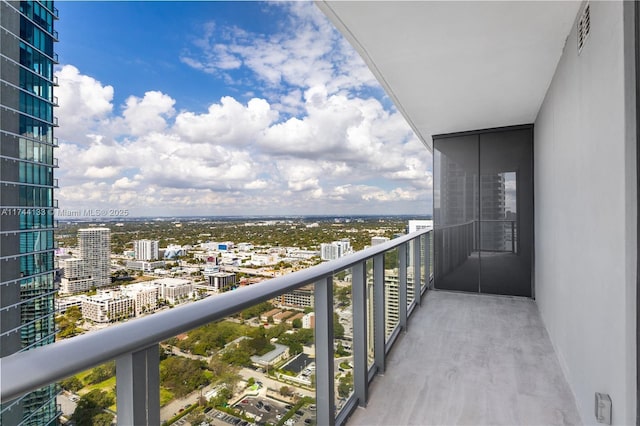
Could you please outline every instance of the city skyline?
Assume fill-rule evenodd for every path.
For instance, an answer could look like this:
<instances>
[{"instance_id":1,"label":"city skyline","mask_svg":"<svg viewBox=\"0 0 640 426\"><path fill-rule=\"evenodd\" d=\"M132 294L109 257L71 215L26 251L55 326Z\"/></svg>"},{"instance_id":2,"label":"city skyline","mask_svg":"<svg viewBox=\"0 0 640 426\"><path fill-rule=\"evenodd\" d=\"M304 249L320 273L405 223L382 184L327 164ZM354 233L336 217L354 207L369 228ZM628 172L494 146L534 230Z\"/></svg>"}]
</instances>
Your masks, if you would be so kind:
<instances>
[{"instance_id":1,"label":"city skyline","mask_svg":"<svg viewBox=\"0 0 640 426\"><path fill-rule=\"evenodd\" d=\"M312 3L202 2L65 2L60 4L58 86L59 147L59 207L69 211L89 209L113 211L126 210L130 216L328 214L399 213L426 214L431 206L431 156L384 93L360 57Z\"/></svg>"}]
</instances>

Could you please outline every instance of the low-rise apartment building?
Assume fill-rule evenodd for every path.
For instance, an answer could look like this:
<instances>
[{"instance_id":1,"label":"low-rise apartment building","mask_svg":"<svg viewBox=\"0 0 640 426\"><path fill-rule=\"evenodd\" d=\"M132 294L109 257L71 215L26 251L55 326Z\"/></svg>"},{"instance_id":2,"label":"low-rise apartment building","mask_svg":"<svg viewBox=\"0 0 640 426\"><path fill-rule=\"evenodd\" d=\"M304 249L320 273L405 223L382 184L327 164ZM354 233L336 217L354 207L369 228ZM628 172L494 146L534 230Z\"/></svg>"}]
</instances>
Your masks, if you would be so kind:
<instances>
[{"instance_id":1,"label":"low-rise apartment building","mask_svg":"<svg viewBox=\"0 0 640 426\"><path fill-rule=\"evenodd\" d=\"M93 321L99 323L104 323L134 316L135 314L135 300L117 291L99 291L95 296L85 296L81 308L83 317L87 320Z\"/></svg>"}]
</instances>

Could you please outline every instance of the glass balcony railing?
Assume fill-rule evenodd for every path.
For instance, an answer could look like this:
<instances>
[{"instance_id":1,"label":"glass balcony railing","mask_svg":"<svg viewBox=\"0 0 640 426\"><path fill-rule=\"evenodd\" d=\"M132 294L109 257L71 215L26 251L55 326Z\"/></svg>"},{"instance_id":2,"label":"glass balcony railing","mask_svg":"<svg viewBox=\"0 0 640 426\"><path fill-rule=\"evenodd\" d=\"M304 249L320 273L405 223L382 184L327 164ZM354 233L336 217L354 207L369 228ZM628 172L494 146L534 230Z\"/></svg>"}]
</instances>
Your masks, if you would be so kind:
<instances>
[{"instance_id":1,"label":"glass balcony railing","mask_svg":"<svg viewBox=\"0 0 640 426\"><path fill-rule=\"evenodd\" d=\"M430 277L431 230L420 230L344 257L309 268L161 311L49 345L3 358L0 385L2 401L8 403L31 391L99 366L115 377L116 395L110 410L117 412L118 424L140 424L157 425L186 410L197 409L198 403L224 397L224 403L202 415L237 418L250 423L260 418L274 424L293 424L291 419L308 424L331 425L344 423L354 408L367 405L369 385L375 374L385 372L385 358L401 330L406 329L407 319L419 304L428 284L421 277ZM282 305L308 303L306 314L313 312L313 327L305 332L300 316L284 316L279 313L256 311L256 307L275 299ZM168 374L168 359L177 354L189 374L182 375L169 387L166 380L176 379L176 375ZM185 408L172 405L172 396L187 393L196 399ZM265 403L256 396L264 386L273 397L273 403ZM246 352L256 353L251 358L252 369L247 368ZM302 347L311 344L315 350L308 352Z\"/></svg>"}]
</instances>

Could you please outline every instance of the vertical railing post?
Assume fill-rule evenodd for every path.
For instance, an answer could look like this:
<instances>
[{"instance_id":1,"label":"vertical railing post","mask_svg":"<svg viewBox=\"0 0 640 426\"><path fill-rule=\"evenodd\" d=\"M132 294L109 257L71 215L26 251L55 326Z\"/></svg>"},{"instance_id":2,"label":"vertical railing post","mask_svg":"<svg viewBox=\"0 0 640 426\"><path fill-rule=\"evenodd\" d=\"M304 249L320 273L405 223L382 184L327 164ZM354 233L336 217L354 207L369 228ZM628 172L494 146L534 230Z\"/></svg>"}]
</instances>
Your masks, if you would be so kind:
<instances>
[{"instance_id":1,"label":"vertical railing post","mask_svg":"<svg viewBox=\"0 0 640 426\"><path fill-rule=\"evenodd\" d=\"M316 386L317 424L331 426L335 424L334 369L333 324L333 284L332 275L315 283L314 297L315 301L315 339L316 361Z\"/></svg>"},{"instance_id":2,"label":"vertical railing post","mask_svg":"<svg viewBox=\"0 0 640 426\"><path fill-rule=\"evenodd\" d=\"M516 252L515 247L515 221L511 221L511 249L512 253L514 253Z\"/></svg>"},{"instance_id":3,"label":"vertical railing post","mask_svg":"<svg viewBox=\"0 0 640 426\"><path fill-rule=\"evenodd\" d=\"M366 407L368 399L368 371L367 330L367 313L366 302L367 298L366 283L366 261L358 263L352 267L352 295L353 317L353 346L354 368L354 392L360 407Z\"/></svg>"},{"instance_id":4,"label":"vertical railing post","mask_svg":"<svg viewBox=\"0 0 640 426\"><path fill-rule=\"evenodd\" d=\"M406 243L398 246L399 266L398 280L399 292L399 324L402 330L407 331L407 305L408 293L407 289L408 285L407 281L407 245L410 243Z\"/></svg>"},{"instance_id":5,"label":"vertical railing post","mask_svg":"<svg viewBox=\"0 0 640 426\"><path fill-rule=\"evenodd\" d=\"M116 360L116 384L117 406L117 419L118 425L126 426L155 425L160 425L160 414L159 345L155 344L139 351L120 356Z\"/></svg>"},{"instance_id":6,"label":"vertical railing post","mask_svg":"<svg viewBox=\"0 0 640 426\"><path fill-rule=\"evenodd\" d=\"M383 374L385 370L385 340L386 336L385 317L385 294L384 271L384 253L374 256L373 262L374 284L374 360L378 374Z\"/></svg>"},{"instance_id":7,"label":"vertical railing post","mask_svg":"<svg viewBox=\"0 0 640 426\"><path fill-rule=\"evenodd\" d=\"M414 250L413 257L414 267L414 297L416 306L420 306L421 302L422 273L423 258L421 254L422 252L422 243L424 239L426 246L426 239L424 235L422 235L414 239L413 238ZM425 276L427 280L428 275L428 271Z\"/></svg>"},{"instance_id":8,"label":"vertical railing post","mask_svg":"<svg viewBox=\"0 0 640 426\"><path fill-rule=\"evenodd\" d=\"M425 278L426 282L425 284L425 288L430 288L431 272L431 240L433 236L434 231L432 230L424 235L425 239L424 263L425 267Z\"/></svg>"}]
</instances>

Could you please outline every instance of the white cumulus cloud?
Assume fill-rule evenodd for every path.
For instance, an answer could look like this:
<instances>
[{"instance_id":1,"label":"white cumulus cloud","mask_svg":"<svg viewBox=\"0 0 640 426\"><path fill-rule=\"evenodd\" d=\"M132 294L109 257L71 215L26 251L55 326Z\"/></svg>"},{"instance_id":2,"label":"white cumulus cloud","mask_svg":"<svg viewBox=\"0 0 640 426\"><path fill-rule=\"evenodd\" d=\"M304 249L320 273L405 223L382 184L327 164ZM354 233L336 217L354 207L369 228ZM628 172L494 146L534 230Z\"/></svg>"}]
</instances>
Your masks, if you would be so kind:
<instances>
[{"instance_id":1,"label":"white cumulus cloud","mask_svg":"<svg viewBox=\"0 0 640 426\"><path fill-rule=\"evenodd\" d=\"M113 100L114 90L112 86L104 86L92 77L80 74L79 70L71 65L65 65L55 73L59 81L59 86L55 92L59 102L59 106L56 110L60 126L56 133L61 140L73 140L77 143L85 143L90 139L89 134L107 120L113 109Z\"/></svg>"},{"instance_id":2,"label":"white cumulus cloud","mask_svg":"<svg viewBox=\"0 0 640 426\"><path fill-rule=\"evenodd\" d=\"M60 128L56 131L62 142L56 154L60 160L58 197L62 208L129 208L132 215L225 214L330 214L428 212L432 185L431 156L413 133L401 114L379 99L381 91L363 61L315 7L305 3L290 2L264 5L288 13L288 23L272 35L255 34L234 26L223 27L211 22L203 27L201 36L180 54L182 63L231 84L248 86L202 103L209 106L203 110L182 107L178 94L152 87L142 90L144 96L119 97L125 102L114 109L114 82L101 82L68 64L57 68ZM233 72L244 73L237 79Z\"/></svg>"},{"instance_id":3,"label":"white cumulus cloud","mask_svg":"<svg viewBox=\"0 0 640 426\"><path fill-rule=\"evenodd\" d=\"M155 131L159 132L164 130L166 126L166 118L173 116L175 112L174 108L175 100L169 96L157 91L147 91L142 99L131 95L126 101L125 107L123 114L124 119L129 128L132 135L140 136Z\"/></svg>"}]
</instances>

